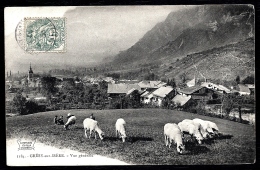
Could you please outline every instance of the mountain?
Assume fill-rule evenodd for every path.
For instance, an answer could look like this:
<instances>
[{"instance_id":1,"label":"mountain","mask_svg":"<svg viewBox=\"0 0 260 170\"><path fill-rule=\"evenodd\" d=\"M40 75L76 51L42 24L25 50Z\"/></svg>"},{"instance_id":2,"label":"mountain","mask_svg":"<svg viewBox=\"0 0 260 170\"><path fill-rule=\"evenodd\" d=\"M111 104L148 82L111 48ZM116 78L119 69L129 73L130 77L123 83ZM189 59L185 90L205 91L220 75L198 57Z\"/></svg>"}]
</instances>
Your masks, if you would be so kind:
<instances>
[{"instance_id":1,"label":"mountain","mask_svg":"<svg viewBox=\"0 0 260 170\"><path fill-rule=\"evenodd\" d=\"M209 49L226 45L232 43L238 42L254 36L254 10L252 6L248 5L206 5L202 6L196 6L182 10L170 13L164 22L159 23L149 31L136 43L130 48L121 52L115 56L113 62L115 65L122 64L132 67L141 63L152 63L160 61L162 63L167 63L167 62L182 58L191 53L203 51Z\"/></svg>"},{"instance_id":2,"label":"mountain","mask_svg":"<svg viewBox=\"0 0 260 170\"><path fill-rule=\"evenodd\" d=\"M246 78L249 75L254 75L255 69L255 51L254 46L255 42L254 38L249 38L243 41L222 46L217 48L210 49L202 52L190 54L183 58L175 62L164 64L155 72L161 77L173 77L177 79L184 74L186 77L186 79L192 79L194 76L199 79L203 79L228 80L226 81L234 80L238 75L242 79Z\"/></svg>"}]
</instances>

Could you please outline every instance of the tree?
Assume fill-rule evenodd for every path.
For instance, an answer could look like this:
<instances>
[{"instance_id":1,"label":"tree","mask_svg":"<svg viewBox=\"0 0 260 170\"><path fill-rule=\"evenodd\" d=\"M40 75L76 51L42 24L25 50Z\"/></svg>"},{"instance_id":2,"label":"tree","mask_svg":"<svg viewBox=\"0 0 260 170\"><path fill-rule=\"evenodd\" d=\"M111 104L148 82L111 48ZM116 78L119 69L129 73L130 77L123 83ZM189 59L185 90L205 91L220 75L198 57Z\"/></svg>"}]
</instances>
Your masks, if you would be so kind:
<instances>
[{"instance_id":1,"label":"tree","mask_svg":"<svg viewBox=\"0 0 260 170\"><path fill-rule=\"evenodd\" d=\"M244 99L240 96L239 95L238 93L233 93L231 94L223 94L222 100L221 111L221 112L225 111L226 115L229 115L232 110L236 107L240 106L242 104L243 100Z\"/></svg>"},{"instance_id":2,"label":"tree","mask_svg":"<svg viewBox=\"0 0 260 170\"><path fill-rule=\"evenodd\" d=\"M254 77L252 74L251 76L247 76L242 82L244 84L254 84L254 80L255 82Z\"/></svg>"},{"instance_id":3,"label":"tree","mask_svg":"<svg viewBox=\"0 0 260 170\"><path fill-rule=\"evenodd\" d=\"M185 83L186 82L187 74L188 73L183 72L185 73L182 73L179 77L182 81L182 83Z\"/></svg>"},{"instance_id":4,"label":"tree","mask_svg":"<svg viewBox=\"0 0 260 170\"><path fill-rule=\"evenodd\" d=\"M15 111L19 114L24 114L25 108L26 98L22 96L22 95L21 93L17 93L14 97L13 99L12 106Z\"/></svg>"},{"instance_id":5,"label":"tree","mask_svg":"<svg viewBox=\"0 0 260 170\"><path fill-rule=\"evenodd\" d=\"M144 80L155 80L159 77L153 73L149 73L144 76Z\"/></svg>"},{"instance_id":6,"label":"tree","mask_svg":"<svg viewBox=\"0 0 260 170\"><path fill-rule=\"evenodd\" d=\"M127 107L130 108L136 108L140 107L140 95L138 91L139 90L134 90L131 94L126 96L124 102L125 100L125 104L127 104Z\"/></svg>"},{"instance_id":7,"label":"tree","mask_svg":"<svg viewBox=\"0 0 260 170\"><path fill-rule=\"evenodd\" d=\"M168 86L172 86L174 89L176 86L175 79L174 78L170 80L168 78L167 84Z\"/></svg>"},{"instance_id":8,"label":"tree","mask_svg":"<svg viewBox=\"0 0 260 170\"><path fill-rule=\"evenodd\" d=\"M167 79L164 77L162 77L161 80L163 82L167 82Z\"/></svg>"},{"instance_id":9,"label":"tree","mask_svg":"<svg viewBox=\"0 0 260 170\"><path fill-rule=\"evenodd\" d=\"M36 102L32 100L28 101L25 103L26 114L30 114L38 112L39 107L37 102Z\"/></svg>"},{"instance_id":10,"label":"tree","mask_svg":"<svg viewBox=\"0 0 260 170\"><path fill-rule=\"evenodd\" d=\"M240 84L240 76L237 76L235 80L237 84Z\"/></svg>"},{"instance_id":11,"label":"tree","mask_svg":"<svg viewBox=\"0 0 260 170\"><path fill-rule=\"evenodd\" d=\"M42 77L41 81L42 83L42 92L44 95L49 96L54 94L59 90L55 87L56 85L56 79L57 78L53 77L45 76L47 77Z\"/></svg>"}]
</instances>

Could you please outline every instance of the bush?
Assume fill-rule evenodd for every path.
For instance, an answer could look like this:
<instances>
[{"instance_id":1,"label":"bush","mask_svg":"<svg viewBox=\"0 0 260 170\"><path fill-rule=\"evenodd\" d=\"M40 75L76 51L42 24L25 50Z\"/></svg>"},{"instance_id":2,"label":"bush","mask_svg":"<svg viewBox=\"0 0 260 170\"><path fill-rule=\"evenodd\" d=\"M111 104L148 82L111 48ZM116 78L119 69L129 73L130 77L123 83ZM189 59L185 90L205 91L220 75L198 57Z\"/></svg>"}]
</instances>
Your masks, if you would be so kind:
<instances>
[{"instance_id":1,"label":"bush","mask_svg":"<svg viewBox=\"0 0 260 170\"><path fill-rule=\"evenodd\" d=\"M27 101L25 104L26 114L30 114L38 112L38 104L35 102L31 101Z\"/></svg>"},{"instance_id":2,"label":"bush","mask_svg":"<svg viewBox=\"0 0 260 170\"><path fill-rule=\"evenodd\" d=\"M221 104L221 99L212 99L214 100L209 100L208 99L207 104Z\"/></svg>"},{"instance_id":3,"label":"bush","mask_svg":"<svg viewBox=\"0 0 260 170\"><path fill-rule=\"evenodd\" d=\"M11 106L14 110L15 111L19 114L24 115L22 114L26 114L25 104L26 102L26 98L22 96L22 95L21 93L17 93L14 97L12 103L11 101Z\"/></svg>"}]
</instances>

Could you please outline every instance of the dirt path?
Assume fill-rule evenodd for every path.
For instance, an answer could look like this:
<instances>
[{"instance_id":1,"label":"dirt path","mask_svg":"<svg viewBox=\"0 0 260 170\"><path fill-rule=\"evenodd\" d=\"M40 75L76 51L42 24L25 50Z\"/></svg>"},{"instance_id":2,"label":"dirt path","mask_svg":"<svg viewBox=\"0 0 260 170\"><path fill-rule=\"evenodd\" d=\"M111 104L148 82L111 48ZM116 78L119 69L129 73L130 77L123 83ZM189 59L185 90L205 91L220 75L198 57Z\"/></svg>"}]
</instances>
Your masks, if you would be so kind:
<instances>
[{"instance_id":1,"label":"dirt path","mask_svg":"<svg viewBox=\"0 0 260 170\"><path fill-rule=\"evenodd\" d=\"M40 143L36 141L35 144L32 144L33 141L24 139L21 139L20 144L20 146L25 146L25 142L29 142L29 146L34 146L34 150L30 149L31 150L18 150L19 148L18 139L10 139L6 141L7 157L7 165L12 166L52 166L75 165L130 165L119 160L106 157L98 155L89 155L86 153L82 153L75 151L67 149L60 149ZM61 156L63 157L56 157Z\"/></svg>"}]
</instances>

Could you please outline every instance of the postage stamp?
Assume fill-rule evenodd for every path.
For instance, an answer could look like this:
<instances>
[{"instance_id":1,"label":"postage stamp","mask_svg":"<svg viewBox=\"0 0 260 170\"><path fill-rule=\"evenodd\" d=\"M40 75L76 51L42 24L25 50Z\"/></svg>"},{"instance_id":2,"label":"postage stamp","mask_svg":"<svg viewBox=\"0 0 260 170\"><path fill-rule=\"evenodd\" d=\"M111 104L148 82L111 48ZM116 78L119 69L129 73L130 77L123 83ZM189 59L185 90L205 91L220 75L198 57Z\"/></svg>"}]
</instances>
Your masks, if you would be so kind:
<instances>
[{"instance_id":1,"label":"postage stamp","mask_svg":"<svg viewBox=\"0 0 260 170\"><path fill-rule=\"evenodd\" d=\"M66 52L66 18L58 17L56 18L24 18L24 21L21 21L18 25L16 35L19 45L27 52L31 52L35 53L40 52L38 53L45 52ZM24 32L22 30L23 28Z\"/></svg>"}]
</instances>

